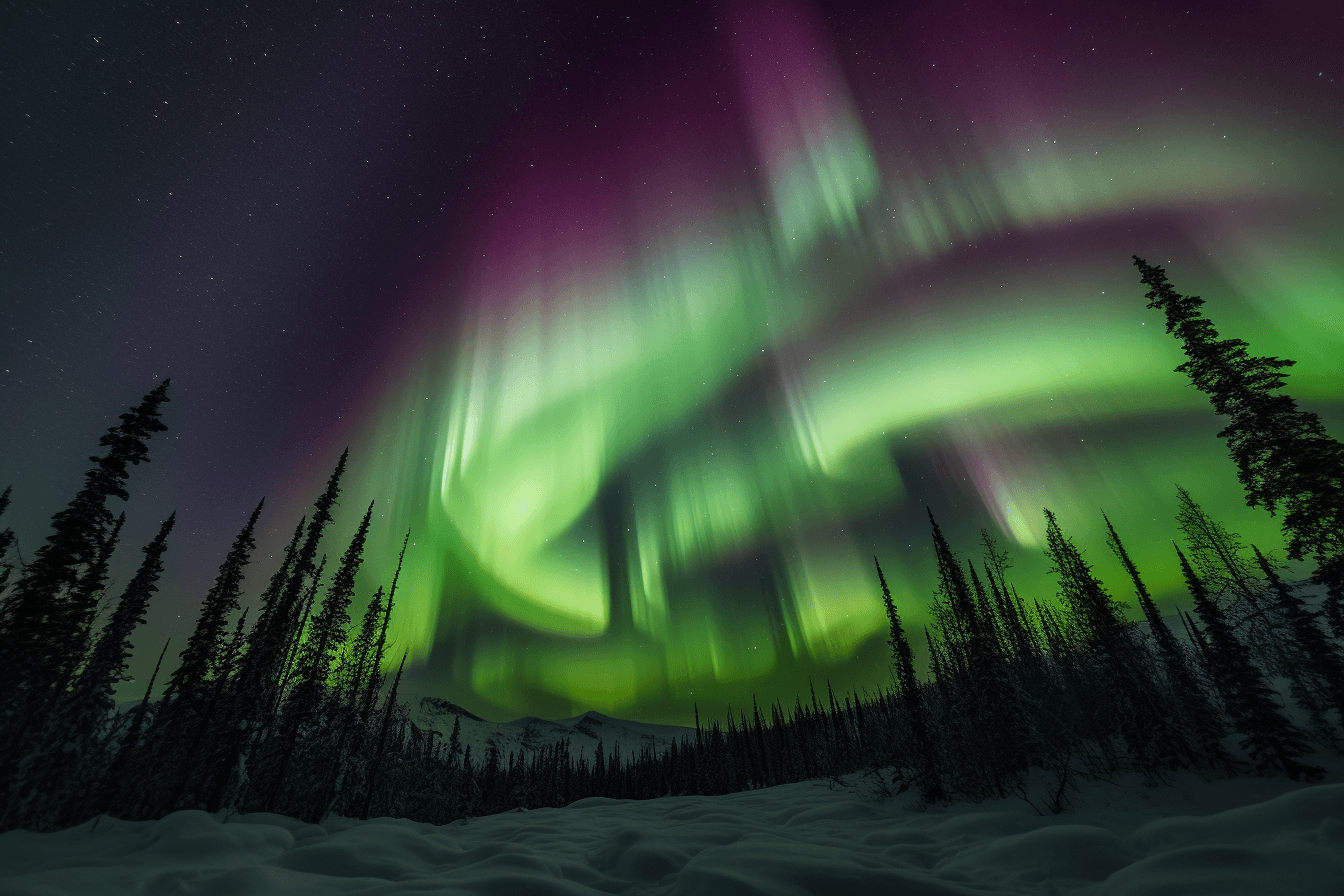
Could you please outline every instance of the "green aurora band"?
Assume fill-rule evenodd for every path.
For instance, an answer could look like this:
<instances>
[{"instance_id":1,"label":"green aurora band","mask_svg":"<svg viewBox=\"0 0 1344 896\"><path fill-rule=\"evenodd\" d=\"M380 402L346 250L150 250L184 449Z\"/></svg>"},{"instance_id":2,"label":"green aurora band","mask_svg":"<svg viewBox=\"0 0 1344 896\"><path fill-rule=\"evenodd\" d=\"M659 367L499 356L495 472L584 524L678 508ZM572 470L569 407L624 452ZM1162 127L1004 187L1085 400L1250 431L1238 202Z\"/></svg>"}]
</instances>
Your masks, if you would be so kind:
<instances>
[{"instance_id":1,"label":"green aurora band","mask_svg":"<svg viewBox=\"0 0 1344 896\"><path fill-rule=\"evenodd\" d=\"M1152 587L1167 601L1183 598L1171 552L1176 481L1250 541L1282 551L1276 520L1246 509L1207 401L1172 369L1184 358L1145 303L1129 254L1168 264L1178 290L1207 294L1206 310L1224 335L1248 339L1254 352L1298 359L1288 388L1338 432L1344 346L1344 266L1338 253L1344 154L1321 128L1286 126L1234 101L1195 100L1199 82L1165 105L1099 101L1085 116L1047 110L1013 126L968 121L948 106L945 121L908 126L873 112L806 13L777 16L734 45L727 75L746 124L741 168L706 162L694 147L652 158L632 140L606 187L626 200L619 215L551 170L501 175L490 214L479 215L480 243L456 276L425 288L425 319L390 392L353 434L350 508L377 496L384 515L366 568L386 571L411 530L393 634L421 675L419 687L495 716L599 711L685 723L692 700L715 713L751 698L792 700L809 675L847 687L882 688L889 677L886 625L871 559L881 557L909 630L928 624L935 579L922 505L928 500L963 555L978 558L977 531L984 525L1011 551L1022 596L1049 598L1042 507L1051 507L1120 600L1130 589L1106 548L1100 510L1109 512Z\"/></svg>"}]
</instances>

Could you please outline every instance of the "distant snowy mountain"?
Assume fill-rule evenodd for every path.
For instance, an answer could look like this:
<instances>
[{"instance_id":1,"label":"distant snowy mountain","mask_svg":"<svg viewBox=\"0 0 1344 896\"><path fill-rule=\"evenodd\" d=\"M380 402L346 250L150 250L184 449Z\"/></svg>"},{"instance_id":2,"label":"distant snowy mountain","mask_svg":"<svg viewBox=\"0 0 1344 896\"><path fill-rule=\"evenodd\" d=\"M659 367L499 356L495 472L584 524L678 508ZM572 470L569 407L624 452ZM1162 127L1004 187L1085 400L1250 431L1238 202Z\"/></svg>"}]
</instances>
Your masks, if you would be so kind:
<instances>
[{"instance_id":1,"label":"distant snowy mountain","mask_svg":"<svg viewBox=\"0 0 1344 896\"><path fill-rule=\"evenodd\" d=\"M492 739L504 758L511 752L530 754L568 739L570 754L577 759L581 754L591 762L600 740L605 755L610 756L613 747L619 749L623 760L649 746L659 753L684 738L695 739L695 728L647 723L613 718L592 710L572 718L552 721L529 716L505 723L489 722L455 704L435 696L409 694L401 701L409 704L412 721L418 728L435 732L446 744L456 721L460 720L459 738L464 748L471 744L473 764L483 758Z\"/></svg>"},{"instance_id":2,"label":"distant snowy mountain","mask_svg":"<svg viewBox=\"0 0 1344 896\"><path fill-rule=\"evenodd\" d=\"M441 697L401 692L398 701L409 707L411 720L419 729L431 731L446 745L456 718L461 720L460 740L463 747L471 744L473 764L484 759L490 740L494 740L503 758L520 751L530 754L569 738L570 755L576 759L581 755L591 762L600 739L605 756L610 756L613 745L619 749L623 759L650 745L659 753L683 738L695 741L695 728L656 724L614 718L592 710L571 718L552 721L529 716L502 723L491 722ZM1319 608L1324 598L1324 588L1302 580L1288 583L1313 609ZM1179 640L1186 641L1185 631L1179 615L1171 613L1162 617ZM137 699L118 703L117 713L127 713L141 702ZM1135 621L1138 629L1147 633L1149 624L1141 618ZM1112 592L1123 600L1131 598L1119 589ZM1291 714L1296 709L1290 701L1285 700ZM1192 616L1192 608L1184 607Z\"/></svg>"},{"instance_id":3,"label":"distant snowy mountain","mask_svg":"<svg viewBox=\"0 0 1344 896\"><path fill-rule=\"evenodd\" d=\"M695 728L648 723L614 718L592 710L571 718L553 721L528 716L504 723L490 722L443 698L402 692L397 702L408 706L412 723L422 731L434 732L437 741L447 745L456 719L462 721L459 736L462 747L471 746L473 764L478 765L484 760L490 741L494 741L503 759L520 751L529 755L568 739L570 755L576 759L582 755L591 764L600 740L605 756L610 757L613 747L619 748L623 762L646 747L653 747L656 754L663 752L675 741L686 739L695 742ZM130 700L117 704L117 713L125 715L140 704L141 700ZM157 704L151 704L150 719Z\"/></svg>"}]
</instances>

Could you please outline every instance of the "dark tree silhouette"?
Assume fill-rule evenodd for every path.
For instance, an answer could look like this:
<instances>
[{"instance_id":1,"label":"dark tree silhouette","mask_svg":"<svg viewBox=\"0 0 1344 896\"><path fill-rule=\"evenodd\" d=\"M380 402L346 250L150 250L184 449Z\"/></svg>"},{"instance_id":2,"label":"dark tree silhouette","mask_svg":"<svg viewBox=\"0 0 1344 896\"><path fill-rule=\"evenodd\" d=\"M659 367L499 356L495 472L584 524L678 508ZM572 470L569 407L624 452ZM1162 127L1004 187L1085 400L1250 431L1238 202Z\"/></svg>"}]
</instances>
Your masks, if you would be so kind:
<instances>
[{"instance_id":1,"label":"dark tree silhouette","mask_svg":"<svg viewBox=\"0 0 1344 896\"><path fill-rule=\"evenodd\" d=\"M345 643L349 621L348 609L354 588L354 580L363 560L363 552L373 507L372 501L341 561L319 612L299 651L297 665L297 680L285 706L285 745L279 768L273 784L269 801L273 803L283 785L290 762L304 735L303 727L316 715L327 697L332 663L336 650Z\"/></svg>"},{"instance_id":2,"label":"dark tree silhouette","mask_svg":"<svg viewBox=\"0 0 1344 896\"><path fill-rule=\"evenodd\" d=\"M937 773L932 739L928 730L920 686L915 673L912 651L905 635L901 621L878 561L874 557L886 610L889 620L890 639L895 665L899 697L910 724L916 768L915 782L924 801L930 805L943 802L948 798Z\"/></svg>"},{"instance_id":3,"label":"dark tree silhouette","mask_svg":"<svg viewBox=\"0 0 1344 896\"><path fill-rule=\"evenodd\" d=\"M221 656L225 648L224 640L229 617L238 610L243 578L255 545L254 534L256 525L264 504L264 498L256 507L234 541L217 575L216 580L203 601L196 626L179 658L179 666L170 674L164 695L164 706L159 713L165 722L176 715L175 710L182 706L197 710L210 678L219 676Z\"/></svg>"},{"instance_id":4,"label":"dark tree silhouette","mask_svg":"<svg viewBox=\"0 0 1344 896\"><path fill-rule=\"evenodd\" d=\"M122 595L112 617L101 632L89 658L74 680L72 690L59 696L52 709L21 741L24 748L14 779L5 796L4 824L19 820L35 830L58 829L67 819L71 799L87 798L114 730L109 730L109 721L116 711L115 688L119 682L128 680L127 663L131 650L130 636L142 622L163 568L162 557L175 521L175 514L163 522L155 539L142 549L146 556Z\"/></svg>"},{"instance_id":5,"label":"dark tree silhouette","mask_svg":"<svg viewBox=\"0 0 1344 896\"><path fill-rule=\"evenodd\" d=\"M1102 692L1097 695L1097 702L1113 712L1130 753L1142 770L1151 774L1183 765L1184 751L1171 729L1168 711L1163 705L1149 670L1148 654L1136 638L1133 625L1123 615L1124 604L1111 597L1071 539L1064 536L1053 513L1046 508L1047 530L1047 555L1053 562L1052 570L1060 584L1060 594L1084 645L1095 653L1100 663L1099 673Z\"/></svg>"},{"instance_id":6,"label":"dark tree silhouette","mask_svg":"<svg viewBox=\"0 0 1344 896\"><path fill-rule=\"evenodd\" d=\"M347 703L352 707L359 707L366 675L369 671L384 612L384 600L383 589L381 584L375 592L361 619L358 633L350 644L341 666L340 681Z\"/></svg>"},{"instance_id":7,"label":"dark tree silhouette","mask_svg":"<svg viewBox=\"0 0 1344 896\"><path fill-rule=\"evenodd\" d=\"M1200 575L1213 598L1218 599L1231 595L1235 601L1255 601L1261 590L1261 583L1255 573L1253 564L1242 555L1246 548L1239 535L1230 531L1218 521L1209 516L1183 486L1177 485L1178 499L1177 523L1184 536L1192 566Z\"/></svg>"},{"instance_id":8,"label":"dark tree silhouette","mask_svg":"<svg viewBox=\"0 0 1344 896\"><path fill-rule=\"evenodd\" d=\"M156 537L142 549L145 557L136 573L127 586L108 623L100 634L87 664L80 672L69 698L72 705L89 714L89 722L104 719L115 709L114 693L117 682L130 680L127 674L127 662L132 651L131 637L135 629L144 623L150 599L158 590L157 582L163 571L163 555L167 547L167 539L175 524L175 512L163 522Z\"/></svg>"},{"instance_id":9,"label":"dark tree silhouette","mask_svg":"<svg viewBox=\"0 0 1344 896\"><path fill-rule=\"evenodd\" d=\"M1309 752L1303 732L1284 716L1260 670L1255 666L1246 647L1238 641L1232 629L1183 553L1176 547L1180 564L1207 638L1206 653L1211 674L1238 731L1244 735L1240 743L1261 770L1278 765L1294 780L1317 780L1325 774L1323 769L1296 761Z\"/></svg>"},{"instance_id":10,"label":"dark tree silhouette","mask_svg":"<svg viewBox=\"0 0 1344 896\"><path fill-rule=\"evenodd\" d=\"M247 763L255 759L254 752L273 736L276 712L281 703L284 682L289 671L286 665L290 647L297 637L296 629L303 623L298 608L307 586L314 586L320 574L314 562L323 532L332 519L331 512L339 495L339 483L349 456L346 448L315 505L313 518L301 520L285 553L285 557L262 597L262 612L248 639L248 649L230 688L227 733L217 759L213 783L207 790L206 807L212 812L221 808L232 780L235 799L250 779Z\"/></svg>"},{"instance_id":11,"label":"dark tree silhouette","mask_svg":"<svg viewBox=\"0 0 1344 896\"><path fill-rule=\"evenodd\" d=\"M1167 332L1176 334L1188 359L1175 369L1188 375L1195 387L1209 397L1215 413L1228 417L1228 424L1217 434L1227 442L1250 507L1262 506L1272 514L1284 510L1282 526L1288 541L1288 557L1300 561L1309 553L1318 563L1313 581L1328 588L1327 614L1337 637L1344 636L1344 445L1328 435L1317 414L1299 410L1295 400L1281 392L1292 360L1249 355L1245 341L1221 338L1211 322L1201 315L1202 298L1178 294L1167 280L1164 269L1133 256L1150 300L1148 307L1164 311Z\"/></svg>"},{"instance_id":12,"label":"dark tree silhouette","mask_svg":"<svg viewBox=\"0 0 1344 896\"><path fill-rule=\"evenodd\" d=\"M384 714L376 748L374 763L369 778L368 787L360 818L365 821L369 817L379 776L386 759L387 738L391 724L392 715L396 707L399 685L406 658L404 653L385 705ZM495 743L492 739L489 746L497 750Z\"/></svg>"},{"instance_id":13,"label":"dark tree silhouette","mask_svg":"<svg viewBox=\"0 0 1344 896\"><path fill-rule=\"evenodd\" d=\"M362 717L366 722L372 713L373 706L383 681L381 667L396 589L409 540L409 530L407 531L384 609L379 636L370 657L369 676L365 689Z\"/></svg>"},{"instance_id":14,"label":"dark tree silhouette","mask_svg":"<svg viewBox=\"0 0 1344 896\"><path fill-rule=\"evenodd\" d=\"M154 686L171 639L167 639L146 686L143 698L130 713L126 732L121 738L116 753L93 792L94 804L100 811L110 805L117 805L124 791L131 789L137 789L135 811L137 815L143 811L145 799L150 796L145 787L127 782L128 773L137 761L144 766L154 766L152 758L141 755L141 735L149 715ZM76 822L88 812L84 809L67 814L66 822Z\"/></svg>"},{"instance_id":15,"label":"dark tree silhouette","mask_svg":"<svg viewBox=\"0 0 1344 896\"><path fill-rule=\"evenodd\" d=\"M1187 732L1185 749L1181 751L1185 764L1210 764L1220 766L1230 773L1233 767L1233 758L1220 743L1227 731L1219 721L1217 709L1210 704L1189 663L1186 652L1160 614L1143 580L1108 517L1103 513L1108 532L1108 544L1129 574L1149 628L1152 639L1162 663L1170 689L1182 712L1172 721Z\"/></svg>"},{"instance_id":16,"label":"dark tree silhouette","mask_svg":"<svg viewBox=\"0 0 1344 896\"><path fill-rule=\"evenodd\" d=\"M1319 613L1309 610L1305 602L1289 588L1269 561L1256 546L1251 546L1258 564L1268 582L1279 612L1286 621L1293 638L1291 673L1296 688L1302 691L1296 698L1317 716L1324 707L1334 708L1344 724L1344 657L1338 647L1330 642L1318 626Z\"/></svg>"},{"instance_id":17,"label":"dark tree silhouette","mask_svg":"<svg viewBox=\"0 0 1344 896\"><path fill-rule=\"evenodd\" d=\"M354 592L355 578L363 562L363 553L374 505L372 501L341 561L318 615L315 619L300 658L301 682L296 688L296 697L300 688L305 689L299 699L312 700L316 691L327 684L336 650L344 643L349 625L349 606Z\"/></svg>"},{"instance_id":18,"label":"dark tree silhouette","mask_svg":"<svg viewBox=\"0 0 1344 896\"><path fill-rule=\"evenodd\" d=\"M16 542L16 538L12 530L6 529L0 532L0 596L5 591L10 576L15 565L8 561L8 552ZM8 508L12 491L12 486L8 486L0 497L0 516ZM0 618L3 618L3 604L0 604Z\"/></svg>"},{"instance_id":19,"label":"dark tree silhouette","mask_svg":"<svg viewBox=\"0 0 1344 896\"><path fill-rule=\"evenodd\" d=\"M8 718L21 725L15 715L27 720L26 710L46 705L64 690L80 664L97 608L97 592L102 583L86 580L86 574L97 565L114 520L105 503L112 497L129 500L125 485L129 477L128 467L149 461L147 439L168 428L158 418L170 381L166 380L147 395L100 438L99 446L109 449L104 455L90 458L93 465L86 474L84 486L67 507L52 517L52 532L27 565L0 611L0 691L12 696Z\"/></svg>"}]
</instances>

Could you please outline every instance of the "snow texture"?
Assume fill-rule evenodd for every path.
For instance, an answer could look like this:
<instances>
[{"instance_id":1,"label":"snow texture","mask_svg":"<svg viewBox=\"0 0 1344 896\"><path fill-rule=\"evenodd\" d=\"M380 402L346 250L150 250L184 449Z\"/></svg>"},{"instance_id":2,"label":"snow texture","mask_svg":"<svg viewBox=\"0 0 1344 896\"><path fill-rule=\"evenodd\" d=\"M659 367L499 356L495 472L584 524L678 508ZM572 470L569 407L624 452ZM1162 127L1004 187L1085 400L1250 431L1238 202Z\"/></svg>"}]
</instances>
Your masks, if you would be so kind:
<instances>
[{"instance_id":1,"label":"snow texture","mask_svg":"<svg viewBox=\"0 0 1344 896\"><path fill-rule=\"evenodd\" d=\"M903 797L878 803L819 780L715 797L675 797L645 801L586 798L565 808L506 813L439 826L385 817L364 822L334 816L318 826L266 813L227 817L183 810L158 821L128 822L104 817L56 834L13 831L0 835L0 895L9 896L196 894L203 896L290 896L306 894L480 894L484 896L579 896L583 894L657 894L661 896L801 896L805 894L1100 894L1117 895L1340 894L1344 880L1344 783L1344 762L1335 761L1324 784L1308 785L1265 777L1208 782L1182 774L1172 787L1146 788L1136 778L1088 785L1071 797L1072 808L1060 815L1040 815L1022 798L914 812Z\"/></svg>"}]
</instances>

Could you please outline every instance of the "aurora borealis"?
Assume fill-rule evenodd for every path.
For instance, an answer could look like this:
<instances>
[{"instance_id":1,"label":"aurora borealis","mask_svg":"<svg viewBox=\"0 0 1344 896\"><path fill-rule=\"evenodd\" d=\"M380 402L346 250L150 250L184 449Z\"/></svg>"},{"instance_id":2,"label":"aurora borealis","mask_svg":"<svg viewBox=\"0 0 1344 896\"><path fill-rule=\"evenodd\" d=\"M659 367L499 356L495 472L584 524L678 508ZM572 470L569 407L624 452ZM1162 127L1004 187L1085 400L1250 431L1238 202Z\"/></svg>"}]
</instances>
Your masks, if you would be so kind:
<instances>
[{"instance_id":1,"label":"aurora borealis","mask_svg":"<svg viewBox=\"0 0 1344 896\"><path fill-rule=\"evenodd\" d=\"M390 4L376 29L322 22L322 50L379 79L380 102L305 104L331 75L303 77L318 44L287 22L296 42L242 43L239 57L269 46L297 82L258 80L251 103L290 110L268 133L280 157L319 135L331 139L309 166L220 163L203 141L142 164L140 177L185 183L195 211L132 221L146 235L128 255L109 250L116 209L61 238L87 284L52 324L44 314L65 282L29 232L15 231L4 338L6 404L29 415L114 415L163 374L180 387L165 419L192 447L157 456L133 518L172 510L199 535L168 554L174 582L149 622L155 638L181 631L255 497L268 494L268 551L283 541L347 443L352 463L335 539L345 539L369 499L379 503L360 599L389 579L405 531L412 532L393 625L415 692L440 694L486 717L567 716L588 710L685 724L694 701L707 713L806 692L807 678L871 690L887 683L886 625L871 559L880 557L908 629L926 625L934 586L925 505L965 556L985 526L1011 553L1023 597L1049 597L1041 508L1049 505L1119 599L1129 594L1103 541L1102 508L1163 600L1182 600L1172 549L1177 482L1244 537L1281 552L1276 521L1245 507L1206 400L1172 369L1183 359L1129 265L1133 253L1165 266L1177 290L1201 295L1222 335L1246 339L1254 353L1295 358L1288 391L1344 433L1344 123L1338 13L1268 11L1267 5L1157 5L721 2L628 15L619 4L584 4L535 28L504 18L480 23L485 50L469 48L464 22L426 38L424 6ZM93 443L83 429L16 441L2 454L22 505L24 476L63 480L41 492L59 502ZM96 321L108 312L148 342L120 360ZM484 51L494 80L436 81ZM242 146L261 116L242 113L221 132ZM27 545L56 506L29 506ZM346 246L363 245L361 275L347 277ZM460 131L445 122L458 102L474 110ZM263 550L249 578L258 590L271 570ZM373 39L406 44L371 63ZM363 210L333 217L345 190ZM24 131L22 146L36 158L43 141ZM536 50L546 33L567 51ZM148 637L134 663L153 666Z\"/></svg>"}]
</instances>

